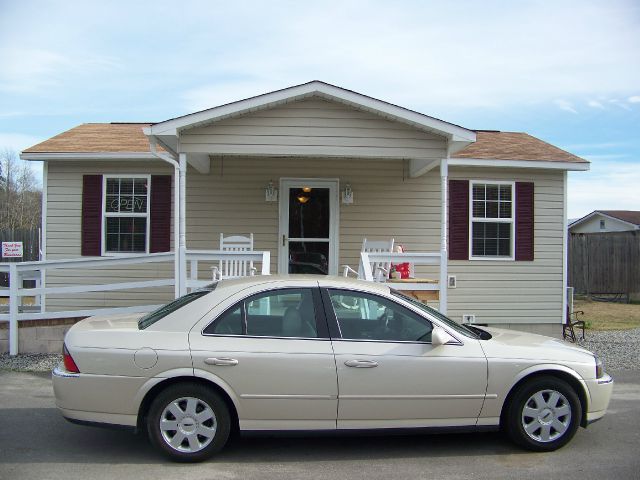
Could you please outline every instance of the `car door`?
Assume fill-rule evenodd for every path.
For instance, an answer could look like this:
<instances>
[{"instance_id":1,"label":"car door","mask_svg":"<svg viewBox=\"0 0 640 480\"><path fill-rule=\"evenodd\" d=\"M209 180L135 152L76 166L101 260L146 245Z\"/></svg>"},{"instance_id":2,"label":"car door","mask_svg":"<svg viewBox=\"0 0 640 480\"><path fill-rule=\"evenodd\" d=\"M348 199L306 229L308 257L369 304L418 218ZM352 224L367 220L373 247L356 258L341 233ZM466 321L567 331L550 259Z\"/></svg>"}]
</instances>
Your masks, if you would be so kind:
<instances>
[{"instance_id":1,"label":"car door","mask_svg":"<svg viewBox=\"0 0 640 480\"><path fill-rule=\"evenodd\" d=\"M336 429L337 387L335 362L316 282L309 282L295 287L275 282L267 289L227 302L211 317L200 322L189 334L194 369L208 372L230 386L239 402L238 411L241 428L253 430L274 429Z\"/></svg>"},{"instance_id":2,"label":"car door","mask_svg":"<svg viewBox=\"0 0 640 480\"><path fill-rule=\"evenodd\" d=\"M460 341L434 347L431 343L433 322L390 297L365 292L323 288L323 298L332 334L338 377L338 428L371 428L475 425L485 397L487 382L487 362L478 340L457 334Z\"/></svg>"}]
</instances>

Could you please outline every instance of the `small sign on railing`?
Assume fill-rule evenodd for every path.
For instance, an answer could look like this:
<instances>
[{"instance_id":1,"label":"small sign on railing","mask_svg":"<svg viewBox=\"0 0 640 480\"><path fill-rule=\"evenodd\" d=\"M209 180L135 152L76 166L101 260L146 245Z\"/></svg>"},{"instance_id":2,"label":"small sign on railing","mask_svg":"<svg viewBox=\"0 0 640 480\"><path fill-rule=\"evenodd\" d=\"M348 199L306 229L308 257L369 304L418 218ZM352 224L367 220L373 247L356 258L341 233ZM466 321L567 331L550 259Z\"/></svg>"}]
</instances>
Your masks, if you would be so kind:
<instances>
[{"instance_id":1,"label":"small sign on railing","mask_svg":"<svg viewBox=\"0 0 640 480\"><path fill-rule=\"evenodd\" d=\"M2 258L23 258L23 242L2 242Z\"/></svg>"}]
</instances>

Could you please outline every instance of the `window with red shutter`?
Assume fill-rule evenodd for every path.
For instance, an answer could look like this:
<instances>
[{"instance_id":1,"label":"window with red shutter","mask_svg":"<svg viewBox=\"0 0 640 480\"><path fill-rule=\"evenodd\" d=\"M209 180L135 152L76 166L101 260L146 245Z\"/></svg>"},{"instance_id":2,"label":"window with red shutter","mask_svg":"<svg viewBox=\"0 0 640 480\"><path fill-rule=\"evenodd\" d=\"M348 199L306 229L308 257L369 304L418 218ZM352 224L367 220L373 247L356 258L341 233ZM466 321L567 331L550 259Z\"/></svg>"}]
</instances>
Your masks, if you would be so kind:
<instances>
[{"instance_id":1,"label":"window with red shutter","mask_svg":"<svg viewBox=\"0 0 640 480\"><path fill-rule=\"evenodd\" d=\"M101 175L83 175L81 222L81 256L101 256L102 229L102 190L103 180Z\"/></svg>"},{"instance_id":2,"label":"window with red shutter","mask_svg":"<svg viewBox=\"0 0 640 480\"><path fill-rule=\"evenodd\" d=\"M469 250L469 180L450 180L449 184L448 235L448 248L450 260L468 260Z\"/></svg>"},{"instance_id":3,"label":"window with red shutter","mask_svg":"<svg viewBox=\"0 0 640 480\"><path fill-rule=\"evenodd\" d=\"M531 182L516 182L515 186L516 208L515 235L515 260L520 261L534 261L534 184Z\"/></svg>"}]
</instances>

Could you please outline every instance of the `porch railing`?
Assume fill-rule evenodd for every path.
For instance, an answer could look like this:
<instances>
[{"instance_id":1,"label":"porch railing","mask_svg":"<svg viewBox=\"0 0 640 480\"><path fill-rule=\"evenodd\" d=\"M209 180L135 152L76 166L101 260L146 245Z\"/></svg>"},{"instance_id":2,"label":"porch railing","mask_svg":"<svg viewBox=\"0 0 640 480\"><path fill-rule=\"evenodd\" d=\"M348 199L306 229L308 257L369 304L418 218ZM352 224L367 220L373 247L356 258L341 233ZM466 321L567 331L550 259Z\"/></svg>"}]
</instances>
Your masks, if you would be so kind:
<instances>
[{"instance_id":1,"label":"porch railing","mask_svg":"<svg viewBox=\"0 0 640 480\"><path fill-rule=\"evenodd\" d=\"M372 272L372 264L385 263L408 263L414 265L434 265L439 266L441 263L441 252L417 252L413 253L409 252L361 252L360 264L358 270L359 274L358 277L367 281L380 281L380 275L376 272ZM427 281L423 279L416 279L412 282L410 278L401 282L392 282L394 288L398 290L421 291L441 291L441 286L439 280Z\"/></svg>"},{"instance_id":2,"label":"porch railing","mask_svg":"<svg viewBox=\"0 0 640 480\"><path fill-rule=\"evenodd\" d=\"M171 286L175 284L174 276L139 281L92 284L81 284L46 287L46 271L85 270L98 274L101 269L117 266L131 266L158 263L174 264L175 254L170 252L111 258L96 257L0 264L0 272L7 272L9 276L9 288L0 288L0 297L8 297L8 307L0 311L0 322L9 322L9 351L12 356L18 354L18 322L42 319L71 318L105 314L133 313L150 311L160 306L155 304L149 304L132 306L75 310L51 311L46 308L46 295L74 295L95 292L102 292ZM236 252L210 250L187 250L186 259L190 267L190 275L185 286L190 289L197 288L211 282L211 270L200 276L199 270L200 262L212 263L222 261L243 261L261 264L261 275L270 275L270 251L258 251ZM34 297L36 301L32 307L23 306L21 300L25 297ZM23 280L35 280L36 286L32 288L24 288ZM202 280L203 276L209 280Z\"/></svg>"}]
</instances>

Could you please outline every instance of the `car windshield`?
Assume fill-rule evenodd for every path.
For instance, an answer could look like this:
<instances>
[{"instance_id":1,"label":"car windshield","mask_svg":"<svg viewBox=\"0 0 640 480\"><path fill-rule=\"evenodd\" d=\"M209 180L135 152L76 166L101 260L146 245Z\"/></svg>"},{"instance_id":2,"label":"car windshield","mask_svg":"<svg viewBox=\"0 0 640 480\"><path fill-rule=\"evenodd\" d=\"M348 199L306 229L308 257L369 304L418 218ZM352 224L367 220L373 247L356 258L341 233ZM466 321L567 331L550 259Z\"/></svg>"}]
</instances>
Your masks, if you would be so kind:
<instances>
[{"instance_id":1,"label":"car windshield","mask_svg":"<svg viewBox=\"0 0 640 480\"><path fill-rule=\"evenodd\" d=\"M464 325L458 323L450 319L435 309L397 290L391 289L391 294L404 300L419 308L430 315L435 317L457 332L471 338L477 339L480 337L476 333Z\"/></svg>"},{"instance_id":2,"label":"car windshield","mask_svg":"<svg viewBox=\"0 0 640 480\"><path fill-rule=\"evenodd\" d=\"M212 283L201 289L194 291L182 296L167 304L147 314L138 320L138 326L140 330L145 329L171 313L199 298L213 291L216 287L218 283Z\"/></svg>"}]
</instances>

